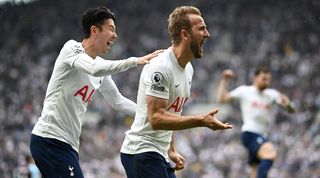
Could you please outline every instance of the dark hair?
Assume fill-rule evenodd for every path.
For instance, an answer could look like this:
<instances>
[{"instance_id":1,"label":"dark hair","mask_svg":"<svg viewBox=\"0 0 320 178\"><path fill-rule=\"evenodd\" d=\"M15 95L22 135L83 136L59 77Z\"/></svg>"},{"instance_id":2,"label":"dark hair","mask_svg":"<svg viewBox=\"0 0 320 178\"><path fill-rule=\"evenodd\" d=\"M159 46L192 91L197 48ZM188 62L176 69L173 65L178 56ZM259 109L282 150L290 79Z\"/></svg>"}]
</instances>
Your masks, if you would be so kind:
<instances>
[{"instance_id":1,"label":"dark hair","mask_svg":"<svg viewBox=\"0 0 320 178\"><path fill-rule=\"evenodd\" d=\"M254 72L254 76L257 76L261 73L268 73L266 74L271 73L269 69L270 68L264 67L259 67L257 68L256 68Z\"/></svg>"},{"instance_id":2,"label":"dark hair","mask_svg":"<svg viewBox=\"0 0 320 178\"><path fill-rule=\"evenodd\" d=\"M101 7L91 8L89 9L83 13L81 21L82 28L84 36L84 38L89 38L91 34L91 33L90 29L92 25L96 26L100 29L106 19L113 19L111 20L115 21L115 15L107 8L103 6L99 6Z\"/></svg>"}]
</instances>

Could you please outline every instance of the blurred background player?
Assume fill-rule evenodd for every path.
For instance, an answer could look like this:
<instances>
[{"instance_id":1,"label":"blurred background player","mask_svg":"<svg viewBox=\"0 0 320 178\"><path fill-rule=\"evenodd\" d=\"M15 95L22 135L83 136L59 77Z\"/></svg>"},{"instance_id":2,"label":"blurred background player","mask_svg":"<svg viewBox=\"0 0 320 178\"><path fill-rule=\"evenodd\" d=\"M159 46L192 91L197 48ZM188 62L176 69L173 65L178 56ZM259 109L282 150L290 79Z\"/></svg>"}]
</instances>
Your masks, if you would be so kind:
<instances>
[{"instance_id":1,"label":"blurred background player","mask_svg":"<svg viewBox=\"0 0 320 178\"><path fill-rule=\"evenodd\" d=\"M276 151L272 143L268 139L269 130L274 120L274 109L273 105L278 104L291 113L295 111L288 97L274 89L268 88L271 81L271 74L268 68L257 68L254 73L253 81L253 85L243 85L238 87L230 92L227 91L229 81L234 75L233 70L225 70L218 87L217 99L221 103L231 102L231 101L235 100L239 101L242 113L243 122L241 139L243 144L249 153L249 163L252 167L251 178L266 178L269 171L276 157Z\"/></svg>"},{"instance_id":2,"label":"blurred background player","mask_svg":"<svg viewBox=\"0 0 320 178\"><path fill-rule=\"evenodd\" d=\"M26 155L25 158L26 163L28 170L29 174L29 178L41 178L41 174L37 166L35 165L34 160L33 160L31 155Z\"/></svg>"},{"instance_id":3,"label":"blurred background player","mask_svg":"<svg viewBox=\"0 0 320 178\"><path fill-rule=\"evenodd\" d=\"M105 7L90 8L84 13L81 20L84 37L83 42L78 42L74 40L70 40L66 42L56 60L51 78L49 82L41 116L32 131L30 147L32 155L43 176L48 178L59 177L69 177L82 178L83 174L79 164L78 150L79 148L79 141L84 115L95 91L98 90L104 97L115 109L126 113L130 115L134 115L136 107L135 103L121 95L111 77L110 74L117 73L138 65L147 63L151 58L156 56L159 51L153 53L140 58L133 57L126 60L112 61L102 59L97 55L107 54L115 40L117 38L114 14Z\"/></svg>"},{"instance_id":4,"label":"blurred background player","mask_svg":"<svg viewBox=\"0 0 320 178\"><path fill-rule=\"evenodd\" d=\"M185 163L185 159L176 151L173 130L179 130L197 127L207 127L213 130L221 130L233 128L230 124L225 124L216 119L217 109L212 110L206 114L193 116L180 116L184 105L190 97L191 82L193 75L193 68L190 61L203 56L203 45L210 36L200 12L196 7L190 6L182 6L176 8L170 15L168 21L168 30L172 40L172 46L167 49L161 54L144 67L140 77L137 101L137 111L134 122L130 130L126 132L126 136L121 149L121 160L126 172L128 178L175 178L174 170L184 169ZM173 169L169 162L169 157L175 164Z\"/></svg>"}]
</instances>

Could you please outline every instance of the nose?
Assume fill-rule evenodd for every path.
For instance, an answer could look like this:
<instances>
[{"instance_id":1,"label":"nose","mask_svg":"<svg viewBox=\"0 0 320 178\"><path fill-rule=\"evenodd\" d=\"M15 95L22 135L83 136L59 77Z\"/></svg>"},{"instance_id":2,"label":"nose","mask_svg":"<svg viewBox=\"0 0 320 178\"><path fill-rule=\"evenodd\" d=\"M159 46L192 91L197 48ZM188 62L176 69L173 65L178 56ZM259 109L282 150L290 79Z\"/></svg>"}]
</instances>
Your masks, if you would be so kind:
<instances>
[{"instance_id":1,"label":"nose","mask_svg":"<svg viewBox=\"0 0 320 178\"><path fill-rule=\"evenodd\" d=\"M117 37L117 33L115 31L113 35L116 40Z\"/></svg>"},{"instance_id":2,"label":"nose","mask_svg":"<svg viewBox=\"0 0 320 178\"><path fill-rule=\"evenodd\" d=\"M205 33L205 37L209 38L211 36L208 30L206 28Z\"/></svg>"}]
</instances>

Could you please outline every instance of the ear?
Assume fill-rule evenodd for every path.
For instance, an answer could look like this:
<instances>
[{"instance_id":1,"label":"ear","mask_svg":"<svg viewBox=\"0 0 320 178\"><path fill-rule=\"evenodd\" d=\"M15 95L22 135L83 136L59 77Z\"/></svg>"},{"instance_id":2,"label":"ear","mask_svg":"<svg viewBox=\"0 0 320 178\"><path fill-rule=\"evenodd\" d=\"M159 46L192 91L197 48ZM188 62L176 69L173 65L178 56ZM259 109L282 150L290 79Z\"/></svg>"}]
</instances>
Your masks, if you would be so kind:
<instances>
[{"instance_id":1,"label":"ear","mask_svg":"<svg viewBox=\"0 0 320 178\"><path fill-rule=\"evenodd\" d=\"M96 36L97 32L97 30L98 30L96 26L92 25L90 28L91 36Z\"/></svg>"},{"instance_id":2,"label":"ear","mask_svg":"<svg viewBox=\"0 0 320 178\"><path fill-rule=\"evenodd\" d=\"M180 33L182 39L188 40L190 36L189 32L186 30L182 29Z\"/></svg>"}]
</instances>

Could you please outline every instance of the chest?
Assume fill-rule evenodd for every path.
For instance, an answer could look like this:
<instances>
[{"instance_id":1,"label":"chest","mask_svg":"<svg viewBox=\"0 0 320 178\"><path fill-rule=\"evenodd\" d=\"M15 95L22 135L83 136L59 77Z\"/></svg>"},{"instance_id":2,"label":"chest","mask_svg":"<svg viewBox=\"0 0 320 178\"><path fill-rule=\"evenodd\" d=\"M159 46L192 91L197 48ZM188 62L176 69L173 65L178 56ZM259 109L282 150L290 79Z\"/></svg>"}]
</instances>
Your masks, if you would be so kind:
<instances>
[{"instance_id":1,"label":"chest","mask_svg":"<svg viewBox=\"0 0 320 178\"><path fill-rule=\"evenodd\" d=\"M250 93L250 91L245 97L243 101L245 105L254 109L256 109L269 110L272 106L274 103L274 99L270 96L264 93L260 93L254 92Z\"/></svg>"},{"instance_id":2,"label":"chest","mask_svg":"<svg viewBox=\"0 0 320 178\"><path fill-rule=\"evenodd\" d=\"M74 77L74 79L70 81L70 86L72 86L72 90L73 96L80 99L84 102L90 102L92 97L96 90L100 87L102 83L103 77L96 77L80 72Z\"/></svg>"},{"instance_id":3,"label":"chest","mask_svg":"<svg viewBox=\"0 0 320 178\"><path fill-rule=\"evenodd\" d=\"M171 87L171 90L172 98L174 98L178 96L183 97L190 97L191 81L191 77L193 76L189 76L188 73L178 73L174 75L173 80Z\"/></svg>"},{"instance_id":4,"label":"chest","mask_svg":"<svg viewBox=\"0 0 320 178\"><path fill-rule=\"evenodd\" d=\"M177 73L174 75L170 89L169 104L170 102L169 109L173 112L179 113L181 112L184 105L188 100L190 96L191 82L192 75L188 75L188 73L186 72L184 73Z\"/></svg>"}]
</instances>

